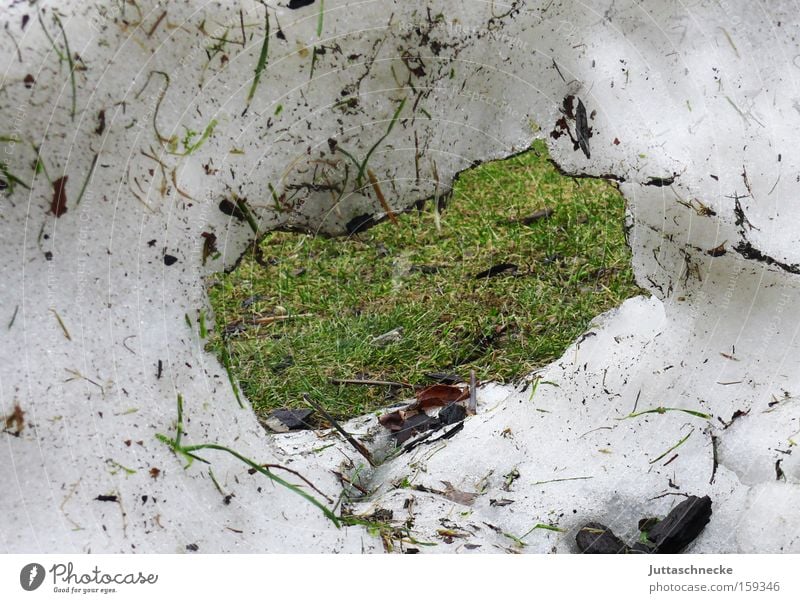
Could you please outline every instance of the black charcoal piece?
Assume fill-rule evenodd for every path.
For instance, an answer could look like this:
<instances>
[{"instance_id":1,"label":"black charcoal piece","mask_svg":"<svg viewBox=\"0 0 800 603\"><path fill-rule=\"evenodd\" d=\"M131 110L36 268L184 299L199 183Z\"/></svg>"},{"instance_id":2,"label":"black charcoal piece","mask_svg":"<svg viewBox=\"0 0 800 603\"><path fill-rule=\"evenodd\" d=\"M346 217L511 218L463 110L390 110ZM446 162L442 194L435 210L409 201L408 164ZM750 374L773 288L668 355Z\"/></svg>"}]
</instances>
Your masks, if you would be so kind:
<instances>
[{"instance_id":1,"label":"black charcoal piece","mask_svg":"<svg viewBox=\"0 0 800 603\"><path fill-rule=\"evenodd\" d=\"M447 384L452 385L464 382L464 380L458 374L445 372L430 372L425 374L425 377L437 383Z\"/></svg>"},{"instance_id":2,"label":"black charcoal piece","mask_svg":"<svg viewBox=\"0 0 800 603\"><path fill-rule=\"evenodd\" d=\"M576 136L578 144L587 158L590 158L589 137L591 137L591 130L589 129L586 110L579 98L575 112L576 130Z\"/></svg>"},{"instance_id":3,"label":"black charcoal piece","mask_svg":"<svg viewBox=\"0 0 800 603\"><path fill-rule=\"evenodd\" d=\"M648 532L648 538L654 545L654 552L662 554L670 554L679 553L699 535L710 520L712 509L711 499L707 496L701 498L694 496L690 496L672 510L669 514Z\"/></svg>"},{"instance_id":4,"label":"black charcoal piece","mask_svg":"<svg viewBox=\"0 0 800 603\"><path fill-rule=\"evenodd\" d=\"M586 554L623 554L628 552L628 546L616 536L606 527L601 524L592 522L587 524L580 529L576 537L577 544L580 551Z\"/></svg>"},{"instance_id":5,"label":"black charcoal piece","mask_svg":"<svg viewBox=\"0 0 800 603\"><path fill-rule=\"evenodd\" d=\"M429 430L434 422L433 418L424 413L414 415L405 420L401 429L393 434L398 446L415 435Z\"/></svg>"},{"instance_id":6,"label":"black charcoal piece","mask_svg":"<svg viewBox=\"0 0 800 603\"><path fill-rule=\"evenodd\" d=\"M263 423L274 432L285 432L295 430L312 428L308 422L309 416L313 414L313 410L303 409L279 409L272 412L268 418Z\"/></svg>"},{"instance_id":7,"label":"black charcoal piece","mask_svg":"<svg viewBox=\"0 0 800 603\"><path fill-rule=\"evenodd\" d=\"M441 409L438 414L438 418L441 425L451 425L463 420L466 418L466 411L465 407L457 403L452 403Z\"/></svg>"}]
</instances>

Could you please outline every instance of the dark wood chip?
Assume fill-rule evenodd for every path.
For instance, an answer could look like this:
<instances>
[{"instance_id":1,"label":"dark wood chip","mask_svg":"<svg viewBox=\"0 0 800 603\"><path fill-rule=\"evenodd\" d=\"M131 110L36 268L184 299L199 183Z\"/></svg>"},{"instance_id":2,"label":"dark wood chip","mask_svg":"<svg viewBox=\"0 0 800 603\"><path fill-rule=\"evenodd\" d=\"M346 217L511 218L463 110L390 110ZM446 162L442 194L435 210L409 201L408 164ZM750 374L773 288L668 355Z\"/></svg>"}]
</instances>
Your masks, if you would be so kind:
<instances>
[{"instance_id":1,"label":"dark wood chip","mask_svg":"<svg viewBox=\"0 0 800 603\"><path fill-rule=\"evenodd\" d=\"M655 546L654 552L662 554L670 554L679 553L699 535L710 520L712 512L712 501L707 495L701 498L696 496L690 496L672 510L668 515L649 531L648 538Z\"/></svg>"},{"instance_id":2,"label":"dark wood chip","mask_svg":"<svg viewBox=\"0 0 800 603\"><path fill-rule=\"evenodd\" d=\"M599 523L588 523L580 529L576 537L576 541L579 549L582 553L589 554L623 554L628 552L628 548L626 544L614 534L611 530Z\"/></svg>"}]
</instances>

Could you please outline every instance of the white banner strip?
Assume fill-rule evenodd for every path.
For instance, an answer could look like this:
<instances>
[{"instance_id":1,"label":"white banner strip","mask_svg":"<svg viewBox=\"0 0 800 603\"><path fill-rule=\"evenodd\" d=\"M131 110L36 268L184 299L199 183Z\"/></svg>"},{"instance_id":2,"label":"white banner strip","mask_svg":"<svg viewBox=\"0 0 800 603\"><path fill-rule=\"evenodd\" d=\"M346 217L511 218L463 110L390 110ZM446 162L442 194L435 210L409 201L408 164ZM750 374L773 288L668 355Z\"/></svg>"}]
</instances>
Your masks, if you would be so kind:
<instances>
[{"instance_id":1,"label":"white banner strip","mask_svg":"<svg viewBox=\"0 0 800 603\"><path fill-rule=\"evenodd\" d=\"M704 600L728 600L737 594L747 595L747 600L798 601L797 556L692 555L672 556L438 556L226 555L31 555L0 556L0 601L58 601L100 598L114 602L174 599L184 601L197 597L199 601L264 600L288 596L321 601L350 603L366 598L389 602L414 599L452 601L517 599L521 594L534 600L567 596L596 601L651 597L659 601L691 600L697 594Z\"/></svg>"},{"instance_id":2,"label":"white banner strip","mask_svg":"<svg viewBox=\"0 0 800 603\"><path fill-rule=\"evenodd\" d=\"M31 602L97 599L116 602L167 601L271 601L318 600L327 603L375 600L383 602L434 601L562 600L567 594L571 600L607 601L611 600L704 601L756 600L775 601L800 601L800 580L797 575L798 555L761 555L599 556L579 555L521 556L481 555L447 556L426 555L404 556L270 555L30 555L0 555L0 602Z\"/></svg>"}]
</instances>

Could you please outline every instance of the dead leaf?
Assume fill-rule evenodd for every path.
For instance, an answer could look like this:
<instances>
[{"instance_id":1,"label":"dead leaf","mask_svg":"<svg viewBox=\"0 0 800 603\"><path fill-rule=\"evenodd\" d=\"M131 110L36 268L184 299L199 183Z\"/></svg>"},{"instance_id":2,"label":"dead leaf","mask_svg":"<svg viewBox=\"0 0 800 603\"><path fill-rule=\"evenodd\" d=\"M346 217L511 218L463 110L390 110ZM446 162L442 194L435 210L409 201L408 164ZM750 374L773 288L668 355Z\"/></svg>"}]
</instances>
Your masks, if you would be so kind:
<instances>
[{"instance_id":1,"label":"dead leaf","mask_svg":"<svg viewBox=\"0 0 800 603\"><path fill-rule=\"evenodd\" d=\"M69 176L64 175L53 182L54 193L50 209L53 214L57 217L59 217L67 212L67 202L65 187Z\"/></svg>"},{"instance_id":2,"label":"dead leaf","mask_svg":"<svg viewBox=\"0 0 800 603\"><path fill-rule=\"evenodd\" d=\"M381 415L378 420L382 426L392 431L399 431L402 427L406 416L402 410L397 410L392 412Z\"/></svg>"},{"instance_id":3,"label":"dead leaf","mask_svg":"<svg viewBox=\"0 0 800 603\"><path fill-rule=\"evenodd\" d=\"M468 506L472 504L479 495L478 493L472 493L459 490L454 487L450 482L442 480L442 484L445 484L445 489L442 495L446 498L456 503Z\"/></svg>"},{"instance_id":4,"label":"dead leaf","mask_svg":"<svg viewBox=\"0 0 800 603\"><path fill-rule=\"evenodd\" d=\"M470 534L451 529L443 528L437 530L437 532L447 544L451 543L454 538L466 538L470 536Z\"/></svg>"},{"instance_id":5,"label":"dead leaf","mask_svg":"<svg viewBox=\"0 0 800 603\"><path fill-rule=\"evenodd\" d=\"M416 409L423 409L444 406L452 402L457 402L465 400L469 398L469 388L443 384L437 384L426 388L417 393L417 402L410 406Z\"/></svg>"},{"instance_id":6,"label":"dead leaf","mask_svg":"<svg viewBox=\"0 0 800 603\"><path fill-rule=\"evenodd\" d=\"M451 403L466 400L469 396L469 388L442 384L436 384L418 392L416 401L401 409L384 414L379 417L380 424L392 431L402 430L406 421L427 409L445 406Z\"/></svg>"},{"instance_id":7,"label":"dead leaf","mask_svg":"<svg viewBox=\"0 0 800 603\"><path fill-rule=\"evenodd\" d=\"M208 258L217 252L217 245L216 247L217 238L214 233L206 232L202 232L200 236L204 238L202 253L202 262L204 266Z\"/></svg>"},{"instance_id":8,"label":"dead leaf","mask_svg":"<svg viewBox=\"0 0 800 603\"><path fill-rule=\"evenodd\" d=\"M11 414L5 417L5 426L7 430L18 436L21 433L25 426L24 416L24 412L18 404L16 404Z\"/></svg>"},{"instance_id":9,"label":"dead leaf","mask_svg":"<svg viewBox=\"0 0 800 603\"><path fill-rule=\"evenodd\" d=\"M393 434L398 445L403 443L415 435L428 431L434 423L433 418L424 413L417 413L407 419L402 425L400 429L395 431Z\"/></svg>"}]
</instances>

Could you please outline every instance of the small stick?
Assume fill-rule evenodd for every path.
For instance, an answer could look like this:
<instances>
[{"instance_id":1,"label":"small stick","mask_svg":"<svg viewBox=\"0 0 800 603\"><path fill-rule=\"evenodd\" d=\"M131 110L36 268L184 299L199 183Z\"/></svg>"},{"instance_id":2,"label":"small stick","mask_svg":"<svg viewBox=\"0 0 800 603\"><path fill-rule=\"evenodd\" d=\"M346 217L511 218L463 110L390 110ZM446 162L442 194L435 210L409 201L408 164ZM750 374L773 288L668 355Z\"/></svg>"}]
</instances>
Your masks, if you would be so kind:
<instances>
[{"instance_id":1,"label":"small stick","mask_svg":"<svg viewBox=\"0 0 800 603\"><path fill-rule=\"evenodd\" d=\"M147 33L147 37L152 37L153 34L160 24L161 22L167 14L165 10L158 18L154 24Z\"/></svg>"},{"instance_id":2,"label":"small stick","mask_svg":"<svg viewBox=\"0 0 800 603\"><path fill-rule=\"evenodd\" d=\"M258 317L253 319L253 324L258 325L264 325L283 320L298 318L304 318L313 316L313 313L302 313L304 314L284 315L274 315Z\"/></svg>"},{"instance_id":3,"label":"small stick","mask_svg":"<svg viewBox=\"0 0 800 603\"><path fill-rule=\"evenodd\" d=\"M332 378L328 381L333 384L352 385L383 386L411 388L415 387L411 384L391 381L356 379L340 379Z\"/></svg>"},{"instance_id":4,"label":"small stick","mask_svg":"<svg viewBox=\"0 0 800 603\"><path fill-rule=\"evenodd\" d=\"M394 213L385 198L377 180L375 175L372 170L368 168L367 171L368 178L381 205L390 220L394 225L398 225L398 221Z\"/></svg>"},{"instance_id":5,"label":"small stick","mask_svg":"<svg viewBox=\"0 0 800 603\"><path fill-rule=\"evenodd\" d=\"M371 467L376 467L377 465L368 449L345 430L320 404L314 401L307 393L303 393L303 397L306 402L323 416L369 463Z\"/></svg>"},{"instance_id":6,"label":"small stick","mask_svg":"<svg viewBox=\"0 0 800 603\"><path fill-rule=\"evenodd\" d=\"M712 434L711 436L712 450L712 471L710 479L709 484L713 484L715 480L716 473L719 465L718 456L718 437Z\"/></svg>"},{"instance_id":7,"label":"small stick","mask_svg":"<svg viewBox=\"0 0 800 603\"><path fill-rule=\"evenodd\" d=\"M197 201L187 193L180 188L177 181L176 169L173 169L171 175L173 184L177 192L183 197L188 199L192 201Z\"/></svg>"},{"instance_id":8,"label":"small stick","mask_svg":"<svg viewBox=\"0 0 800 603\"><path fill-rule=\"evenodd\" d=\"M63 332L63 333L67 340L72 341L70 334L60 316L56 310L50 307L50 310L55 316Z\"/></svg>"},{"instance_id":9,"label":"small stick","mask_svg":"<svg viewBox=\"0 0 800 603\"><path fill-rule=\"evenodd\" d=\"M368 495L368 491L361 486L355 483L347 477L341 473L337 471L331 470L331 472L343 482L349 484L360 492L364 495Z\"/></svg>"},{"instance_id":10,"label":"small stick","mask_svg":"<svg viewBox=\"0 0 800 603\"><path fill-rule=\"evenodd\" d=\"M468 409L468 413L472 415L476 414L477 403L476 394L476 378L475 371L471 369L470 374L470 396Z\"/></svg>"},{"instance_id":11,"label":"small stick","mask_svg":"<svg viewBox=\"0 0 800 603\"><path fill-rule=\"evenodd\" d=\"M261 465L266 469L278 469L286 471L296 476L302 480L310 487L328 501L329 504L333 504L334 501L319 489L305 477L296 471L282 465L276 464L265 464Z\"/></svg>"},{"instance_id":12,"label":"small stick","mask_svg":"<svg viewBox=\"0 0 800 603\"><path fill-rule=\"evenodd\" d=\"M434 177L435 184L434 193L433 213L434 221L437 232L441 232L441 218L439 210L439 191L440 181L438 171L435 160L432 160L432 170Z\"/></svg>"}]
</instances>

